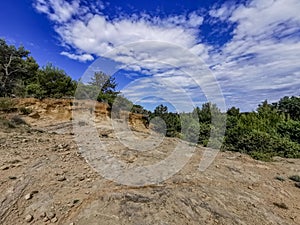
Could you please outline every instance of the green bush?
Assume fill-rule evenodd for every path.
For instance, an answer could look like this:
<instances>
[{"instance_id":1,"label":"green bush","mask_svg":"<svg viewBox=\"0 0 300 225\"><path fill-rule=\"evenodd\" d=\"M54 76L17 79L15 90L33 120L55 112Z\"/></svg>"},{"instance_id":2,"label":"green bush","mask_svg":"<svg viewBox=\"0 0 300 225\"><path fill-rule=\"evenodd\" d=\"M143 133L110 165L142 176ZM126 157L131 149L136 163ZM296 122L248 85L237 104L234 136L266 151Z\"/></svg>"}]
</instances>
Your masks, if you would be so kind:
<instances>
[{"instance_id":1,"label":"green bush","mask_svg":"<svg viewBox=\"0 0 300 225\"><path fill-rule=\"evenodd\" d=\"M0 117L0 127L9 128L16 128L16 125L10 121L2 117Z\"/></svg>"},{"instance_id":2,"label":"green bush","mask_svg":"<svg viewBox=\"0 0 300 225\"><path fill-rule=\"evenodd\" d=\"M21 117L16 115L17 116L14 116L11 118L11 122L15 124L16 125L27 125L27 124Z\"/></svg>"},{"instance_id":3,"label":"green bush","mask_svg":"<svg viewBox=\"0 0 300 225\"><path fill-rule=\"evenodd\" d=\"M298 175L294 175L292 176L291 176L288 178L296 182L300 182L300 176Z\"/></svg>"},{"instance_id":4,"label":"green bush","mask_svg":"<svg viewBox=\"0 0 300 225\"><path fill-rule=\"evenodd\" d=\"M20 107L19 109L20 113L24 115L28 115L32 113L32 109L25 107Z\"/></svg>"},{"instance_id":5,"label":"green bush","mask_svg":"<svg viewBox=\"0 0 300 225\"><path fill-rule=\"evenodd\" d=\"M10 98L0 98L0 111L10 112L15 110L15 106L16 104L14 100Z\"/></svg>"}]
</instances>

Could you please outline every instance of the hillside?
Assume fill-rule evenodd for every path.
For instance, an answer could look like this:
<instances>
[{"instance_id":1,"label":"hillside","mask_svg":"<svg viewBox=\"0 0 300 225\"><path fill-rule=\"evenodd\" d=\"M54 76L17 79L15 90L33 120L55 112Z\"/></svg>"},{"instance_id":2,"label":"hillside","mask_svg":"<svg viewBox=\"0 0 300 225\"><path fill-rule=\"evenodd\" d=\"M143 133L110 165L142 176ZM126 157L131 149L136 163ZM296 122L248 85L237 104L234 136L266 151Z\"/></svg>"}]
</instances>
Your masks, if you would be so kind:
<instances>
[{"instance_id":1,"label":"hillside","mask_svg":"<svg viewBox=\"0 0 300 225\"><path fill-rule=\"evenodd\" d=\"M16 114L30 125L18 125L14 128L9 128L2 124L0 130L0 186L1 190L0 199L0 224L71 224L75 225L96 224L135 224L161 224L198 224L266 224L295 225L300 224L300 188L289 177L295 175L300 175L300 159L294 159L274 158L274 162L263 162L255 160L245 154L230 152L220 152L210 167L202 173L197 169L205 148L197 146L194 155L181 171L165 181L158 184L137 187L125 186L107 180L92 168L86 161L74 140L75 135L72 129L72 110L80 111L89 108L94 102L84 102L74 105L71 100L54 100L48 99L41 101L34 99L23 99L18 101L17 106L31 108L30 115L21 115L17 112L6 113L5 117L10 121ZM175 138L164 138L162 142L157 145L153 151L134 151L123 144L114 132L109 115L108 106L97 102L94 121L101 141L106 144L107 150L116 157L132 166L142 164L152 164L165 158L173 151L179 140ZM151 132L144 126L141 115L133 114L129 120L130 125L136 135L146 138Z\"/></svg>"}]
</instances>

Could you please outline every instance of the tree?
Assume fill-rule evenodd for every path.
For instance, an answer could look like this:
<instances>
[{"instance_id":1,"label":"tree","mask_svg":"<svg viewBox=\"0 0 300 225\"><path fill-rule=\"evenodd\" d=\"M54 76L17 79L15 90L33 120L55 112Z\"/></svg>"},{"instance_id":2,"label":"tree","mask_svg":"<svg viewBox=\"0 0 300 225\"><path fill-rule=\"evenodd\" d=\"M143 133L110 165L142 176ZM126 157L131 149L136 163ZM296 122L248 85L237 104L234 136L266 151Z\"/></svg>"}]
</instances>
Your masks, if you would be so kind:
<instances>
[{"instance_id":1,"label":"tree","mask_svg":"<svg viewBox=\"0 0 300 225\"><path fill-rule=\"evenodd\" d=\"M76 82L71 79L64 71L54 66L50 63L47 64L47 65L37 72L37 77L35 82L30 83L27 87L27 92L28 94L33 96L34 97L42 98L46 97L59 98L66 96L73 96L76 88Z\"/></svg>"},{"instance_id":2,"label":"tree","mask_svg":"<svg viewBox=\"0 0 300 225\"><path fill-rule=\"evenodd\" d=\"M108 75L101 71L100 72L96 72L92 78L91 77L91 82L89 82L89 85L94 86L98 88L101 88L100 92L98 95L97 100L101 102L106 102L111 105L112 105L114 101L119 93L115 90L117 86L117 84L114 77Z\"/></svg>"},{"instance_id":3,"label":"tree","mask_svg":"<svg viewBox=\"0 0 300 225\"><path fill-rule=\"evenodd\" d=\"M281 98L278 103L274 103L273 106L277 108L279 111L284 113L294 120L300 120L300 97L296 97L294 96L290 97L284 96L286 97Z\"/></svg>"},{"instance_id":4,"label":"tree","mask_svg":"<svg viewBox=\"0 0 300 225\"><path fill-rule=\"evenodd\" d=\"M157 115L161 115L167 113L168 113L168 109L167 106L165 106L161 104L154 109L154 114Z\"/></svg>"},{"instance_id":5,"label":"tree","mask_svg":"<svg viewBox=\"0 0 300 225\"><path fill-rule=\"evenodd\" d=\"M7 45L6 41L2 39L0 39L0 96L9 96L13 94L13 90L17 83L18 79L20 79L22 75L26 74L26 63L23 58L27 58L30 52L26 50L21 46L18 48L12 45Z\"/></svg>"}]
</instances>

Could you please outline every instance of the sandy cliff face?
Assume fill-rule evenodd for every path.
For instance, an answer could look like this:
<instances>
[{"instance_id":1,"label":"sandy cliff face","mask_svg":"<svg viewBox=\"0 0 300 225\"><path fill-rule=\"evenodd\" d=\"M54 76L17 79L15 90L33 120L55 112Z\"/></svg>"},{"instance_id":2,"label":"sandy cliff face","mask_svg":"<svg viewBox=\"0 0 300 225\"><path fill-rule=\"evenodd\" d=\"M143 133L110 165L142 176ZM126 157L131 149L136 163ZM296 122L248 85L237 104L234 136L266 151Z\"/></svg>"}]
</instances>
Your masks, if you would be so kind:
<instances>
[{"instance_id":1,"label":"sandy cliff face","mask_svg":"<svg viewBox=\"0 0 300 225\"><path fill-rule=\"evenodd\" d=\"M296 182L288 178L293 175L300 175L300 160L276 158L273 162L262 162L254 160L247 155L231 152L220 152L210 167L202 173L198 169L199 163L202 158L204 151L203 147L197 146L192 157L182 170L164 181L156 184L137 187L122 185L106 178L89 164L84 156L84 149L79 150L75 137L80 134L74 134L72 129L71 112L72 107L83 110L91 106L93 102L75 105L70 105L71 100L39 100L20 100L19 105L30 107L39 114L40 118L32 118L28 116L21 116L30 123L32 127L7 128L0 127L0 224L48 224L103 225L130 224L134 225L147 224L171 225L194 224L223 224L256 225L260 224L279 225L300 225L300 189L296 186ZM123 144L122 139L133 134L146 139L150 133L132 129L131 133L119 132L123 136L118 136L109 120L107 106L99 103L95 108L98 115L96 120L97 130L96 135L105 147L105 151L126 164L128 168L143 165L153 165L168 157L174 150L180 141L174 138L165 138L148 151L138 151ZM131 124L142 129L141 115L131 115ZM126 116L125 111L121 115Z\"/></svg>"},{"instance_id":2,"label":"sandy cliff face","mask_svg":"<svg viewBox=\"0 0 300 225\"><path fill-rule=\"evenodd\" d=\"M59 99L45 99L41 100L32 98L27 98L23 99L15 99L18 108L23 107L28 108L32 110L32 114L25 118L29 123L34 124L41 124L43 126L48 123L51 123L55 121L58 122L70 121L73 117L72 113L76 111L77 112L90 112L96 122L109 121L110 117L110 106L106 103L102 103L94 101L88 100ZM147 129L145 125L145 119L143 115L134 113L123 112L119 112L119 117L122 118L126 117L133 128L147 133Z\"/></svg>"}]
</instances>

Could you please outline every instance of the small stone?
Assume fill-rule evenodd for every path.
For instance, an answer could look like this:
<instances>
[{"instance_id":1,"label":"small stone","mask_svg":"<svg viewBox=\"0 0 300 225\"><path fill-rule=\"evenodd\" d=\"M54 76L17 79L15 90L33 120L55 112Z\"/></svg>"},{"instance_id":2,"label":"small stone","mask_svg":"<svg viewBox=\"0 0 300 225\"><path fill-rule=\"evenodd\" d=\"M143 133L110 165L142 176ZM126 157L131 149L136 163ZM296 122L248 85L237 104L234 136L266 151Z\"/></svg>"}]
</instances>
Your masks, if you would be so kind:
<instances>
[{"instance_id":1,"label":"small stone","mask_svg":"<svg viewBox=\"0 0 300 225\"><path fill-rule=\"evenodd\" d=\"M46 213L44 212L40 214L40 218L45 218L46 217Z\"/></svg>"},{"instance_id":2,"label":"small stone","mask_svg":"<svg viewBox=\"0 0 300 225\"><path fill-rule=\"evenodd\" d=\"M34 112L28 115L29 117L37 119L41 117L40 116L38 112Z\"/></svg>"},{"instance_id":3,"label":"small stone","mask_svg":"<svg viewBox=\"0 0 300 225\"><path fill-rule=\"evenodd\" d=\"M295 182L295 186L299 188L300 188L300 182L296 183Z\"/></svg>"},{"instance_id":4,"label":"small stone","mask_svg":"<svg viewBox=\"0 0 300 225\"><path fill-rule=\"evenodd\" d=\"M275 179L283 182L284 180L285 182L285 178L280 176L276 176Z\"/></svg>"},{"instance_id":5,"label":"small stone","mask_svg":"<svg viewBox=\"0 0 300 225\"><path fill-rule=\"evenodd\" d=\"M57 181L65 181L66 180L65 176L59 176L57 179Z\"/></svg>"},{"instance_id":6,"label":"small stone","mask_svg":"<svg viewBox=\"0 0 300 225\"><path fill-rule=\"evenodd\" d=\"M16 176L9 176L9 179L14 180L18 179L17 178Z\"/></svg>"},{"instance_id":7,"label":"small stone","mask_svg":"<svg viewBox=\"0 0 300 225\"><path fill-rule=\"evenodd\" d=\"M69 225L75 225L72 221Z\"/></svg>"},{"instance_id":8,"label":"small stone","mask_svg":"<svg viewBox=\"0 0 300 225\"><path fill-rule=\"evenodd\" d=\"M7 170L11 167L7 166L3 166L2 168L1 166L1 170Z\"/></svg>"},{"instance_id":9,"label":"small stone","mask_svg":"<svg viewBox=\"0 0 300 225\"><path fill-rule=\"evenodd\" d=\"M46 222L50 219L48 217L44 217L43 220L43 222Z\"/></svg>"},{"instance_id":10,"label":"small stone","mask_svg":"<svg viewBox=\"0 0 300 225\"><path fill-rule=\"evenodd\" d=\"M25 197L26 200L30 200L32 198L32 194L30 193L28 194L26 194Z\"/></svg>"},{"instance_id":11,"label":"small stone","mask_svg":"<svg viewBox=\"0 0 300 225\"><path fill-rule=\"evenodd\" d=\"M81 181L85 180L85 177L83 176L81 176L77 178L79 179L77 180Z\"/></svg>"},{"instance_id":12,"label":"small stone","mask_svg":"<svg viewBox=\"0 0 300 225\"><path fill-rule=\"evenodd\" d=\"M37 190L35 190L30 193L33 195L39 193L39 191Z\"/></svg>"},{"instance_id":13,"label":"small stone","mask_svg":"<svg viewBox=\"0 0 300 225\"><path fill-rule=\"evenodd\" d=\"M284 209L288 209L288 206L286 204L282 202L283 203L278 203L274 202L273 204L278 207Z\"/></svg>"},{"instance_id":14,"label":"small stone","mask_svg":"<svg viewBox=\"0 0 300 225\"><path fill-rule=\"evenodd\" d=\"M75 204L79 202L81 200L75 199L73 200L73 204Z\"/></svg>"},{"instance_id":15,"label":"small stone","mask_svg":"<svg viewBox=\"0 0 300 225\"><path fill-rule=\"evenodd\" d=\"M25 221L29 223L30 222L33 220L33 216L29 214L25 217Z\"/></svg>"},{"instance_id":16,"label":"small stone","mask_svg":"<svg viewBox=\"0 0 300 225\"><path fill-rule=\"evenodd\" d=\"M51 223L56 223L58 221L57 217L53 217L55 218L51 219Z\"/></svg>"},{"instance_id":17,"label":"small stone","mask_svg":"<svg viewBox=\"0 0 300 225\"><path fill-rule=\"evenodd\" d=\"M51 212L47 212L47 215L48 219L53 219L56 215L56 214L50 211Z\"/></svg>"}]
</instances>

